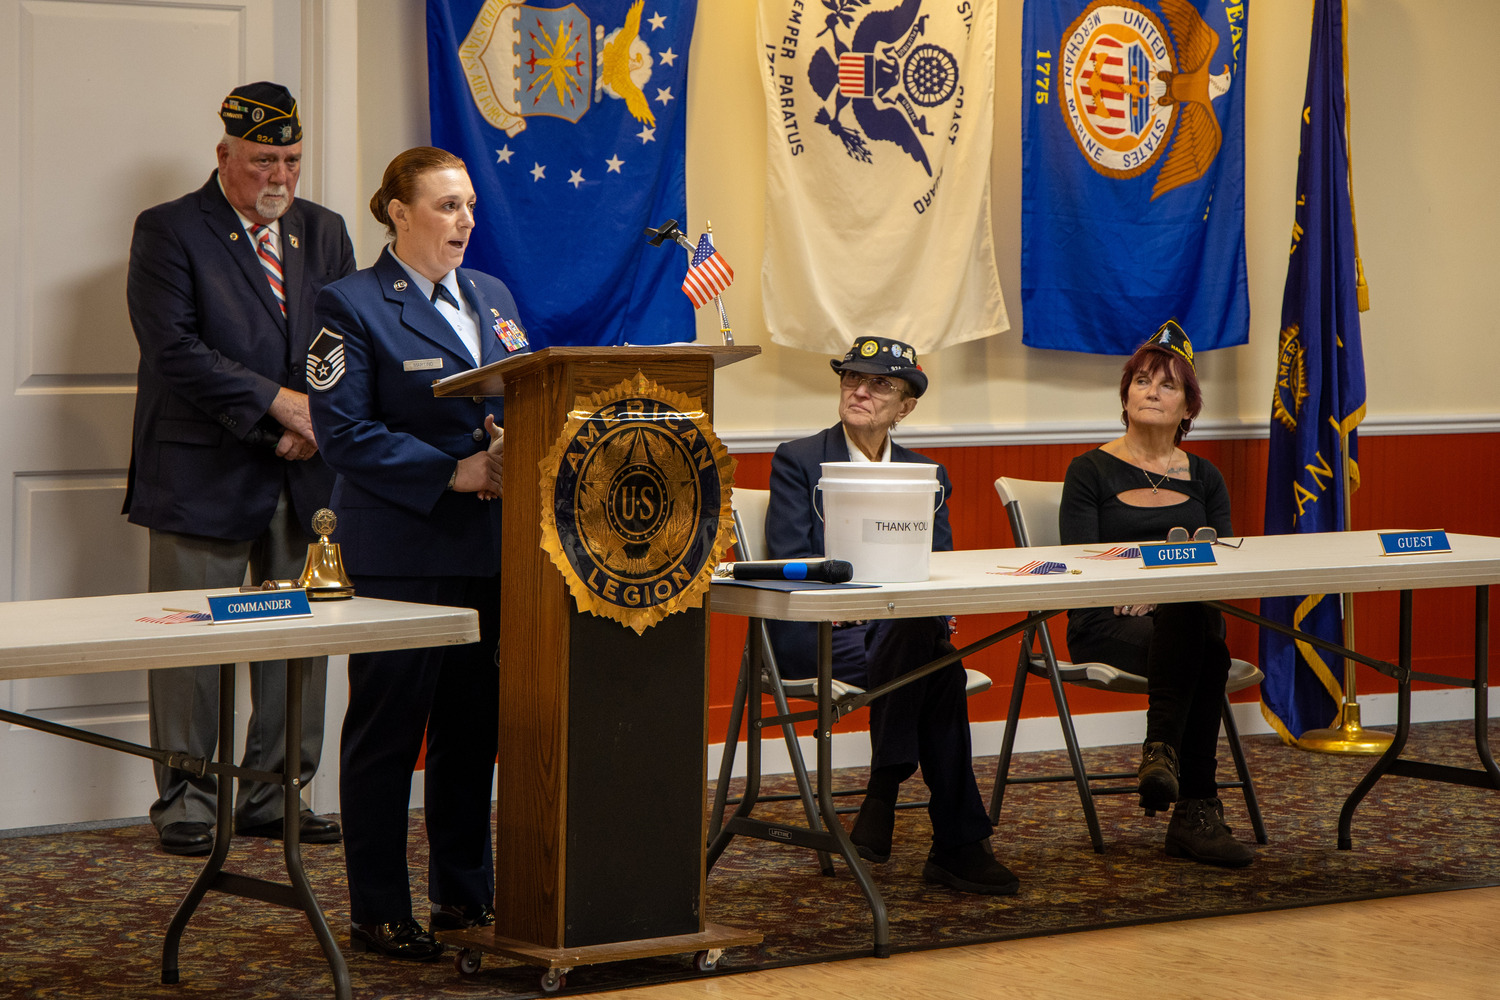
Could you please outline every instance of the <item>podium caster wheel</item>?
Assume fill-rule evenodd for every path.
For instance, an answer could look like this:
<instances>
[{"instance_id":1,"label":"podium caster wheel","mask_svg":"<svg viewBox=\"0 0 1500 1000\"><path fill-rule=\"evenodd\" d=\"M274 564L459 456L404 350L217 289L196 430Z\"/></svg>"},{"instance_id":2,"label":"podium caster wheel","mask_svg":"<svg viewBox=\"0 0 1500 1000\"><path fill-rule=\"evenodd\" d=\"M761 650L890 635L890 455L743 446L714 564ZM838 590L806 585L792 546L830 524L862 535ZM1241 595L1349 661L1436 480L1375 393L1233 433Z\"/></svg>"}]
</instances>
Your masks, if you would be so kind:
<instances>
[{"instance_id":1,"label":"podium caster wheel","mask_svg":"<svg viewBox=\"0 0 1500 1000\"><path fill-rule=\"evenodd\" d=\"M710 949L697 952L694 958L694 965L697 970L704 972L714 970L722 957L723 949Z\"/></svg>"},{"instance_id":2,"label":"podium caster wheel","mask_svg":"<svg viewBox=\"0 0 1500 1000\"><path fill-rule=\"evenodd\" d=\"M454 958L454 967L458 974L465 976L476 974L481 969L482 955L466 948L457 951Z\"/></svg>"},{"instance_id":3,"label":"podium caster wheel","mask_svg":"<svg viewBox=\"0 0 1500 1000\"><path fill-rule=\"evenodd\" d=\"M556 968L552 968L543 973L540 980L540 988L547 993L554 993L566 985L566 973Z\"/></svg>"}]
</instances>

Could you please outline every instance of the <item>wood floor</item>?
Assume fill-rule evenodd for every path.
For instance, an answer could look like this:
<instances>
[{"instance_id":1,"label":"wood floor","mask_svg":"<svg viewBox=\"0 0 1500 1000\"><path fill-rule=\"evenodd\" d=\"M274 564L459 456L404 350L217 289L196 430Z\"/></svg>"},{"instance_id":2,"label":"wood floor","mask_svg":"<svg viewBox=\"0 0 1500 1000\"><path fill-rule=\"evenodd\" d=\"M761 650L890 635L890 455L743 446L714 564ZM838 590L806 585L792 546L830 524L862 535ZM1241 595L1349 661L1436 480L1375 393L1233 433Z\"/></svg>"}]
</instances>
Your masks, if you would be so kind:
<instances>
[{"instance_id":1,"label":"wood floor","mask_svg":"<svg viewBox=\"0 0 1500 1000\"><path fill-rule=\"evenodd\" d=\"M1027 1000L1323 1000L1491 1000L1500 996L1500 887L1418 895L1391 899L1056 936L898 955L888 960L866 959L749 973L611 993L627 1000L693 1000L704 997L732 997L738 1000L824 1000L934 1000L952 998L1020 998Z\"/></svg>"}]
</instances>

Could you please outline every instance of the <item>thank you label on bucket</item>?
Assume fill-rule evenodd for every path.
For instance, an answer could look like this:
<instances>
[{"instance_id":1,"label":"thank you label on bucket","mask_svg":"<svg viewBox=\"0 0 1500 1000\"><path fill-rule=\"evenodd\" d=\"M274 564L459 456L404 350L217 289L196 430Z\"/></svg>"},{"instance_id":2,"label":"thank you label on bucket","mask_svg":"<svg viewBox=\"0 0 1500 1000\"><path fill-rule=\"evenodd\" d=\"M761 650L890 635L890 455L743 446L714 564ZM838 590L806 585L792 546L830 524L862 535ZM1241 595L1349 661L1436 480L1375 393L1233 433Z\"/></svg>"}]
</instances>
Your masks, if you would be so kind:
<instances>
[{"instance_id":1,"label":"thank you label on bucket","mask_svg":"<svg viewBox=\"0 0 1500 1000\"><path fill-rule=\"evenodd\" d=\"M1451 552L1451 547L1445 530L1428 530L1424 531L1378 532L1384 555L1406 555L1424 553L1434 553Z\"/></svg>"},{"instance_id":2,"label":"thank you label on bucket","mask_svg":"<svg viewBox=\"0 0 1500 1000\"><path fill-rule=\"evenodd\" d=\"M875 518L864 518L862 525L862 542L877 544L899 544L918 543L926 545L930 548L930 534L932 523L930 519L914 520L895 520Z\"/></svg>"},{"instance_id":3,"label":"thank you label on bucket","mask_svg":"<svg viewBox=\"0 0 1500 1000\"><path fill-rule=\"evenodd\" d=\"M281 618L312 617L309 602L305 589L241 593L206 597L214 624Z\"/></svg>"},{"instance_id":4,"label":"thank you label on bucket","mask_svg":"<svg viewBox=\"0 0 1500 1000\"><path fill-rule=\"evenodd\" d=\"M1140 550L1144 568L1159 568L1171 566L1212 565L1217 564L1211 542L1186 542L1179 543L1141 544Z\"/></svg>"}]
</instances>

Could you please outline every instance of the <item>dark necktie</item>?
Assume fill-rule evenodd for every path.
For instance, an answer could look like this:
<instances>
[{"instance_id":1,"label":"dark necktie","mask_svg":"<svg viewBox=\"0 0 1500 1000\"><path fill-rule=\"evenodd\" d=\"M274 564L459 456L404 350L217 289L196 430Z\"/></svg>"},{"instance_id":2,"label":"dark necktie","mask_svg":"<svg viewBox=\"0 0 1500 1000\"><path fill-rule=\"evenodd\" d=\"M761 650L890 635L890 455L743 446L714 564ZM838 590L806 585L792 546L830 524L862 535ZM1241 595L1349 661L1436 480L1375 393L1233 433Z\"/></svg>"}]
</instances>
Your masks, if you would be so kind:
<instances>
[{"instance_id":1,"label":"dark necktie","mask_svg":"<svg viewBox=\"0 0 1500 1000\"><path fill-rule=\"evenodd\" d=\"M462 311L462 308L451 292L443 284L435 284L431 299L434 305L440 300L445 301L456 309Z\"/></svg>"}]
</instances>

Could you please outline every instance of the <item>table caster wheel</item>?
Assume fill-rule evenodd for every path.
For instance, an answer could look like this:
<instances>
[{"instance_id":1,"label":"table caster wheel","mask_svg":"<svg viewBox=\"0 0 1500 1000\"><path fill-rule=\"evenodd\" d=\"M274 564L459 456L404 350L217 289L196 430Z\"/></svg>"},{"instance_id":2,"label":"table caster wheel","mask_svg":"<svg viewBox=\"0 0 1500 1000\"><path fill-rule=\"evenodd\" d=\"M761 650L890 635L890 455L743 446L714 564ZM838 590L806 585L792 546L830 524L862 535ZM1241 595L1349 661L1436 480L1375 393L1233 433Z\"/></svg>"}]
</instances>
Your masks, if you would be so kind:
<instances>
[{"instance_id":1,"label":"table caster wheel","mask_svg":"<svg viewBox=\"0 0 1500 1000\"><path fill-rule=\"evenodd\" d=\"M710 949L697 952L694 958L694 966L699 971L710 971L716 968L723 954L722 949Z\"/></svg>"},{"instance_id":2,"label":"table caster wheel","mask_svg":"<svg viewBox=\"0 0 1500 1000\"><path fill-rule=\"evenodd\" d=\"M566 985L566 974L559 969L553 967L542 974L540 982L540 986L543 992L554 993Z\"/></svg>"},{"instance_id":3,"label":"table caster wheel","mask_svg":"<svg viewBox=\"0 0 1500 1000\"><path fill-rule=\"evenodd\" d=\"M481 969L482 955L470 949L465 948L457 951L454 958L454 968L461 975L473 975Z\"/></svg>"}]
</instances>

